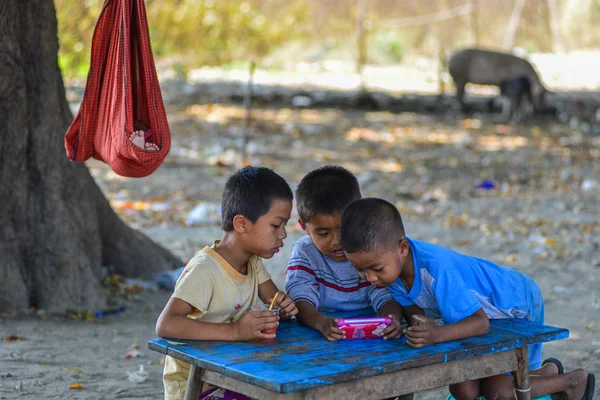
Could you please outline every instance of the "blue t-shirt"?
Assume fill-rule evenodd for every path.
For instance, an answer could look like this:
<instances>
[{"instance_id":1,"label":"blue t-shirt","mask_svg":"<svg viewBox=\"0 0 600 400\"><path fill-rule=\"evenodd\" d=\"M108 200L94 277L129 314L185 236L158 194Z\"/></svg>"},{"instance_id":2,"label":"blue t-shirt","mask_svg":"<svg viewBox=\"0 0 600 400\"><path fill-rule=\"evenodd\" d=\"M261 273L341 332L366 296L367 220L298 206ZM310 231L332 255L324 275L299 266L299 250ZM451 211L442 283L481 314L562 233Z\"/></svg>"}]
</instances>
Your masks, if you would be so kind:
<instances>
[{"instance_id":1,"label":"blue t-shirt","mask_svg":"<svg viewBox=\"0 0 600 400\"><path fill-rule=\"evenodd\" d=\"M425 310L429 310L440 314L446 324L456 323L468 317L481 308L490 319L518 318L544 323L544 303L542 294L537 284L529 277L515 270L500 266L490 261L462 254L434 244L413 240L406 237L412 252L414 271L414 284L409 292L399 278L389 288L394 298L403 306L416 305ZM542 344L529 345L529 362L531 371L541 365Z\"/></svg>"},{"instance_id":2,"label":"blue t-shirt","mask_svg":"<svg viewBox=\"0 0 600 400\"><path fill-rule=\"evenodd\" d=\"M515 318L543 322L543 297L537 284L529 277L515 270L500 266L490 261L471 256L464 255L440 246L407 238L412 252L414 271L414 283L409 293L399 278L389 287L395 299L403 306L415 305L441 314L444 322L449 324L458 322L470 316L481 307L490 319Z\"/></svg>"}]
</instances>

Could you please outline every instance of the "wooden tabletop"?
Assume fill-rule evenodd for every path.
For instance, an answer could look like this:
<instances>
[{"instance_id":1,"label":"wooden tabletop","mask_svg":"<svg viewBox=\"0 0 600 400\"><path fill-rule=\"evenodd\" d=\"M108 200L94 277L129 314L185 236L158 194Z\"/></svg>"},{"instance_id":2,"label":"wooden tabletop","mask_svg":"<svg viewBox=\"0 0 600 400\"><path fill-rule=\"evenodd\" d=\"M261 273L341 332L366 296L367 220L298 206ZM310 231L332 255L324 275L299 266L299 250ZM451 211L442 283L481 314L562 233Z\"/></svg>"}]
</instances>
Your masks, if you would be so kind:
<instances>
[{"instance_id":1,"label":"wooden tabletop","mask_svg":"<svg viewBox=\"0 0 600 400\"><path fill-rule=\"evenodd\" d=\"M491 320L490 331L487 335L429 346L419 349L410 348L403 340L363 339L332 342L325 340L320 333L295 321L282 322L278 328L276 341L271 343L192 341L154 339L149 342L149 348L207 370L278 393L289 393L408 369L502 352L535 343L545 342L567 338L568 330L562 328L515 319ZM339 317L364 316L367 312L342 313Z\"/></svg>"}]
</instances>

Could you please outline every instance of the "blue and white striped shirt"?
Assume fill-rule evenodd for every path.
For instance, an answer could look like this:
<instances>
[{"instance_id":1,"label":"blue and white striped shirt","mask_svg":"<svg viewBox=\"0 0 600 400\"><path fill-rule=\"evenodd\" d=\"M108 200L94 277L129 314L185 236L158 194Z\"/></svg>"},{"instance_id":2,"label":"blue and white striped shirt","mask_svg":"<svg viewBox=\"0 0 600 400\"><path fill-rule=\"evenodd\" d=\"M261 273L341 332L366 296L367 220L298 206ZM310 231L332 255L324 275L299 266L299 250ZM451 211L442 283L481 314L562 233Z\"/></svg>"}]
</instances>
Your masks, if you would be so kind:
<instances>
[{"instance_id":1,"label":"blue and white striped shirt","mask_svg":"<svg viewBox=\"0 0 600 400\"><path fill-rule=\"evenodd\" d=\"M349 261L335 261L321 253L314 244L308 234L300 239L293 245L290 258L286 272L286 291L294 301L306 301L312 304L321 312L345 311L362 309L370 306L378 312L383 304L394 299L386 288L379 288L362 279Z\"/></svg>"}]
</instances>

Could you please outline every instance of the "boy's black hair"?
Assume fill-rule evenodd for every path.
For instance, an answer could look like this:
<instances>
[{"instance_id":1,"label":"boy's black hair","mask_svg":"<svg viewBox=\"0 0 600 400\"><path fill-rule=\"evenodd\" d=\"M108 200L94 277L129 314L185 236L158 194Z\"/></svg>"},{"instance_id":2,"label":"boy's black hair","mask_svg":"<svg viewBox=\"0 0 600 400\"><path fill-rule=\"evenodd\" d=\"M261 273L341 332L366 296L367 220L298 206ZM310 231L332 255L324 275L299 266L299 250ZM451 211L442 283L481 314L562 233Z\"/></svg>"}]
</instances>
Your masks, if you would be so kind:
<instances>
[{"instance_id":1,"label":"boy's black hair","mask_svg":"<svg viewBox=\"0 0 600 400\"><path fill-rule=\"evenodd\" d=\"M350 203L362 197L357 179L351 172L341 166L333 165L328 165L316 169L308 173L300 182L296 190L296 205L300 220L306 223L315 215L333 215L344 210Z\"/></svg>"},{"instance_id":2,"label":"boy's black hair","mask_svg":"<svg viewBox=\"0 0 600 400\"><path fill-rule=\"evenodd\" d=\"M233 218L239 214L243 215L254 223L263 215L267 213L275 200L287 200L291 202L293 198L293 194L287 182L280 176L270 169L265 167L261 167L247 166L234 173L228 180L223 191L221 209L222 207L222 215L221 228L225 231L233 231Z\"/></svg>"},{"instance_id":3,"label":"boy's black hair","mask_svg":"<svg viewBox=\"0 0 600 400\"><path fill-rule=\"evenodd\" d=\"M392 204L383 199L375 198L365 198L354 202L347 207L342 215L340 227L340 243L342 248L349 253L360 252L368 252L391 249L396 247L401 239L405 237L405 232L401 216L397 208Z\"/></svg>"}]
</instances>

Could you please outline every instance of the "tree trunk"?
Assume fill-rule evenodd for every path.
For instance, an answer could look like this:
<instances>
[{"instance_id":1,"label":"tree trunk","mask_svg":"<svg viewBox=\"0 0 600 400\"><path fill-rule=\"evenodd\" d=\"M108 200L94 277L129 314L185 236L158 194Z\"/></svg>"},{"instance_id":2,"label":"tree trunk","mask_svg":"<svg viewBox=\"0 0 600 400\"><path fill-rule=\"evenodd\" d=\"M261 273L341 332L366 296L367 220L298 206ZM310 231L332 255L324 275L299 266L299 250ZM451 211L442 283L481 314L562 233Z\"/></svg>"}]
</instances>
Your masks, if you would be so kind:
<instances>
[{"instance_id":1,"label":"tree trunk","mask_svg":"<svg viewBox=\"0 0 600 400\"><path fill-rule=\"evenodd\" d=\"M471 8L472 10L470 14L470 21L471 39L475 47L477 47L480 45L480 41L479 26L478 22L479 18L478 15L479 11L478 7L479 5L477 0L471 0Z\"/></svg>"},{"instance_id":2,"label":"tree trunk","mask_svg":"<svg viewBox=\"0 0 600 400\"><path fill-rule=\"evenodd\" d=\"M247 159L248 155L247 149L251 136L252 108L253 102L253 98L254 76L256 67L256 63L254 60L250 60L249 67L249 74L247 84L245 90L243 102L244 109L243 128L243 137L241 149L240 167L246 166L248 161Z\"/></svg>"},{"instance_id":3,"label":"tree trunk","mask_svg":"<svg viewBox=\"0 0 600 400\"><path fill-rule=\"evenodd\" d=\"M552 51L556 53L562 53L564 49L561 38L560 25L558 20L558 16L559 12L558 7L556 0L547 0L547 2L549 13L549 25L551 34L552 42Z\"/></svg>"},{"instance_id":4,"label":"tree trunk","mask_svg":"<svg viewBox=\"0 0 600 400\"><path fill-rule=\"evenodd\" d=\"M505 36L502 47L504 50L509 51L512 49L515 35L519 24L522 11L526 0L515 0L515 4L512 11L508 24L507 30Z\"/></svg>"},{"instance_id":5,"label":"tree trunk","mask_svg":"<svg viewBox=\"0 0 600 400\"><path fill-rule=\"evenodd\" d=\"M62 138L72 118L65 95L64 86L57 61L58 40L56 15L53 0L1 0L0 5L0 135L0 196L3 200L0 223L0 312L20 312L31 306L45 309L49 312L61 312L67 309L96 310L103 307L106 301L100 286L103 266L111 266L114 272L127 276L151 277L156 272L177 266L181 263L165 249L155 244L145 235L126 226L113 211L84 164L71 162L66 157Z\"/></svg>"},{"instance_id":6,"label":"tree trunk","mask_svg":"<svg viewBox=\"0 0 600 400\"><path fill-rule=\"evenodd\" d=\"M356 71L359 76L360 82L359 88L361 91L366 90L366 87L364 79L364 67L367 62L367 34L365 29L366 7L366 0L358 0L357 9L357 16L356 20L357 26L357 36L356 41L357 48Z\"/></svg>"}]
</instances>

